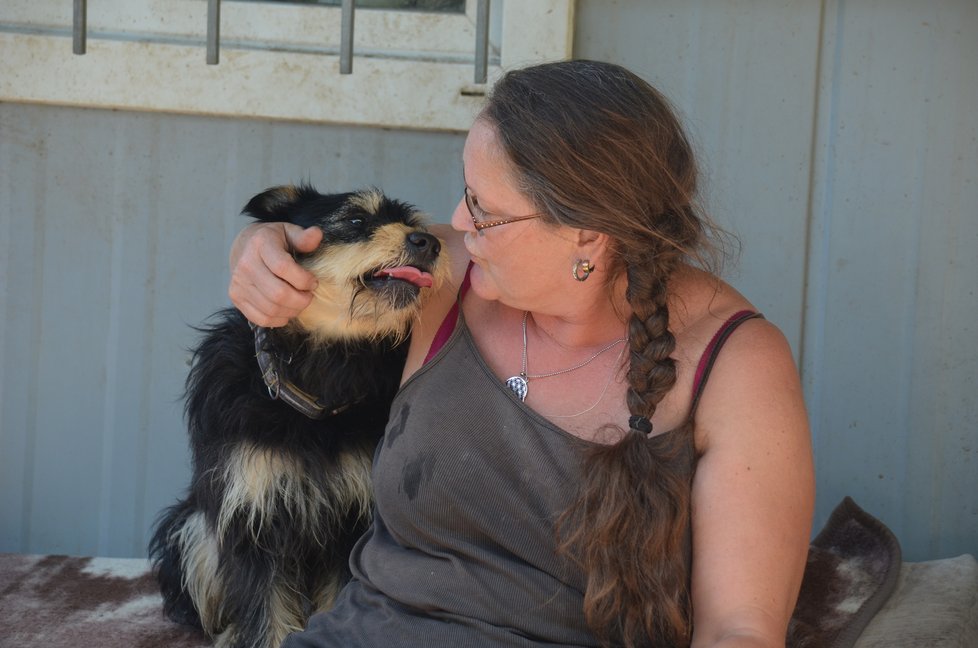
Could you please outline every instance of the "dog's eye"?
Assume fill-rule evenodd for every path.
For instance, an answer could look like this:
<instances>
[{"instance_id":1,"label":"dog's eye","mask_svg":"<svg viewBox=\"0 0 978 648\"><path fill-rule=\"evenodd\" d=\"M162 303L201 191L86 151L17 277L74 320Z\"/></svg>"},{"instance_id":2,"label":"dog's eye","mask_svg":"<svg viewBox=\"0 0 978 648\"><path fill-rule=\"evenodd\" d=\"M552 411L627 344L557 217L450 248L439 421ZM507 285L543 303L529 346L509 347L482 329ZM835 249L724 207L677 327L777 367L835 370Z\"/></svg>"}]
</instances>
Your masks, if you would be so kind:
<instances>
[{"instance_id":1,"label":"dog's eye","mask_svg":"<svg viewBox=\"0 0 978 648\"><path fill-rule=\"evenodd\" d=\"M355 227L361 227L364 223L364 218L357 216L352 216L347 219L347 223Z\"/></svg>"}]
</instances>

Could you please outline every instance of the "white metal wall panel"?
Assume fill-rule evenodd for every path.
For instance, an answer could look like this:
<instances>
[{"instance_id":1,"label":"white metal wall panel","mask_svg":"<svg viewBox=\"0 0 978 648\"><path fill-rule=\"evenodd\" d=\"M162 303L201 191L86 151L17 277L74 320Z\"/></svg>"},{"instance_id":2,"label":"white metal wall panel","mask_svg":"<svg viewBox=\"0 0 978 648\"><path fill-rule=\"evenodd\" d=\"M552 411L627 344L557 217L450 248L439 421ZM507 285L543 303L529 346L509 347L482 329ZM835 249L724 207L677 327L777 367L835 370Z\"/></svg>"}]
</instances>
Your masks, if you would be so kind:
<instances>
[{"instance_id":1,"label":"white metal wall panel","mask_svg":"<svg viewBox=\"0 0 978 648\"><path fill-rule=\"evenodd\" d=\"M251 195L272 184L308 180L326 191L373 185L440 215L448 214L460 196L461 136L57 108L0 104L0 322L0 550L124 556L144 554L149 526L161 508L173 502L190 478L180 398L190 349L196 337L190 327L227 302L227 255L231 239L246 221L237 214Z\"/></svg>"},{"instance_id":2,"label":"white metal wall panel","mask_svg":"<svg viewBox=\"0 0 978 648\"><path fill-rule=\"evenodd\" d=\"M719 222L739 234L745 249L732 279L787 335L801 363L815 439L819 491L817 526L843 495L849 495L895 530L909 560L978 552L978 346L975 342L978 210L978 6L973 0L822 0L656 0L578 0L575 55L624 63L664 90L684 113L704 163L707 206ZM458 166L462 137L455 135L0 105L0 519L0 550L141 556L152 517L184 486L189 471L179 400L192 333L188 326L226 302L226 252L242 222L236 213L250 195L270 184L307 178L328 189L375 183L446 218L461 188Z\"/></svg>"},{"instance_id":3,"label":"white metal wall panel","mask_svg":"<svg viewBox=\"0 0 978 648\"><path fill-rule=\"evenodd\" d=\"M715 221L739 237L743 253L727 265L728 277L745 290L761 311L782 328L795 350L800 348L804 271L801 255L804 249L818 43L819 5L807 0L788 2L721 2L674 0L600 2L578 2L575 56L618 62L639 73L672 99L686 123L701 161L706 208Z\"/></svg>"},{"instance_id":4,"label":"white metal wall panel","mask_svg":"<svg viewBox=\"0 0 978 648\"><path fill-rule=\"evenodd\" d=\"M978 64L978 4L969 1L922 3L907 1L829 3L826 13L820 82L818 145L815 154L809 302L805 305L810 328L805 350L806 383L815 429L822 513L830 502L852 492L892 527L912 558L978 553L978 384L978 353L974 324L978 310L973 284L978 275Z\"/></svg>"},{"instance_id":5,"label":"white metal wall panel","mask_svg":"<svg viewBox=\"0 0 978 648\"><path fill-rule=\"evenodd\" d=\"M816 529L845 494L894 528L909 560L978 552L978 345L976 341L978 258L978 6L973 0L866 0L617 1L582 0L578 5L575 56L624 62L664 90L684 110L710 179L706 192L713 216L743 237L743 256L733 280L787 335L801 361L815 444L818 487Z\"/></svg>"}]
</instances>

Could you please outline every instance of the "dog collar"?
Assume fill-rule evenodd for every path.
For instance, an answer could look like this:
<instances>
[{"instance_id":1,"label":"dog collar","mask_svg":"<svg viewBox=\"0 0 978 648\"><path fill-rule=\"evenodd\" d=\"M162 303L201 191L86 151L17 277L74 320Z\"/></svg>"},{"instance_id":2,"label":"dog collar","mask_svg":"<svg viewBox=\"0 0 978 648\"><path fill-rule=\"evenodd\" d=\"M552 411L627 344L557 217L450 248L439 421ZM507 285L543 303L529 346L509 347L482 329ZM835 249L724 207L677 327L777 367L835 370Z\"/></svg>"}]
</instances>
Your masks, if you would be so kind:
<instances>
[{"instance_id":1,"label":"dog collar","mask_svg":"<svg viewBox=\"0 0 978 648\"><path fill-rule=\"evenodd\" d=\"M311 419L319 419L327 416L334 416L348 409L352 403L329 408L324 405L315 397L309 394L290 381L283 379L281 368L282 363L287 364L291 363L291 357L285 360L268 350L267 341L270 329L249 322L255 337L255 351L257 362L270 397L274 400L281 400L299 412Z\"/></svg>"}]
</instances>

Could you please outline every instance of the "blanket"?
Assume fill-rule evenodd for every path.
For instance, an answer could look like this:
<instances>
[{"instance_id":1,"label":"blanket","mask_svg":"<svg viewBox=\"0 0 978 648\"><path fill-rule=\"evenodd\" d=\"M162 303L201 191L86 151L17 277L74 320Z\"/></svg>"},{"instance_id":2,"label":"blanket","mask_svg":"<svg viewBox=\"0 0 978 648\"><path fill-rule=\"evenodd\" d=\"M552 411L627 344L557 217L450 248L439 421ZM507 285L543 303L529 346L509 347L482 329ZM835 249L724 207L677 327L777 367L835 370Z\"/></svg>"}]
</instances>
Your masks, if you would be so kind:
<instances>
[{"instance_id":1,"label":"blanket","mask_svg":"<svg viewBox=\"0 0 978 648\"><path fill-rule=\"evenodd\" d=\"M0 553L0 648L52 648L90 646L102 648L203 648L211 645L202 632L166 621L162 614L162 601L157 583L146 560L58 556L36 556Z\"/></svg>"},{"instance_id":2,"label":"blanket","mask_svg":"<svg viewBox=\"0 0 978 648\"><path fill-rule=\"evenodd\" d=\"M957 578L961 594L955 608L940 604L946 622L939 629L949 641L935 644L927 639L928 623L918 615L913 619L916 634L912 643L904 643L905 628L889 631L886 620L879 619L881 609L896 618L907 618L907 611L899 606L887 612L884 607L888 600L907 601L918 609L924 604L911 588L918 586L923 572L901 564L899 543L887 528L846 497L812 543L799 600L790 626L787 645L791 648L864 648L857 640L872 621L878 646L923 646L970 647L977 644L953 642L974 640L978 634L961 639L965 623L973 623L978 599L978 563L969 556L940 572L941 583L929 587L945 588ZM0 648L97 646L104 648L203 648L211 643L201 632L172 623L163 617L160 595L149 565L145 559L128 559L0 554Z\"/></svg>"},{"instance_id":3,"label":"blanket","mask_svg":"<svg viewBox=\"0 0 978 648\"><path fill-rule=\"evenodd\" d=\"M824 528L811 543L799 598L789 628L787 645L796 648L850 648L893 592L899 576L901 564L901 551L898 541L887 527L857 506L851 498L847 497L835 508Z\"/></svg>"}]
</instances>

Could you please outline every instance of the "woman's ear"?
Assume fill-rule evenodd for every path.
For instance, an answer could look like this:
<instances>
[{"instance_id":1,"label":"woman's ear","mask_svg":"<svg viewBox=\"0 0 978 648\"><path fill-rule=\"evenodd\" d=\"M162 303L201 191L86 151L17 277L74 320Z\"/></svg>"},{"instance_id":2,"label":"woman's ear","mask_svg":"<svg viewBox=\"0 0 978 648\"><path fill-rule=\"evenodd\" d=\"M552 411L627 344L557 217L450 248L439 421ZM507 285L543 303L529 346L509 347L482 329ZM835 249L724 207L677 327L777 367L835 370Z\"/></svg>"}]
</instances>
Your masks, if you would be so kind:
<instances>
[{"instance_id":1,"label":"woman's ear","mask_svg":"<svg viewBox=\"0 0 978 648\"><path fill-rule=\"evenodd\" d=\"M580 229L577 232L577 242L579 258L584 259L589 259L595 264L600 260L604 259L608 251L610 243L610 237L606 234L592 230Z\"/></svg>"}]
</instances>

